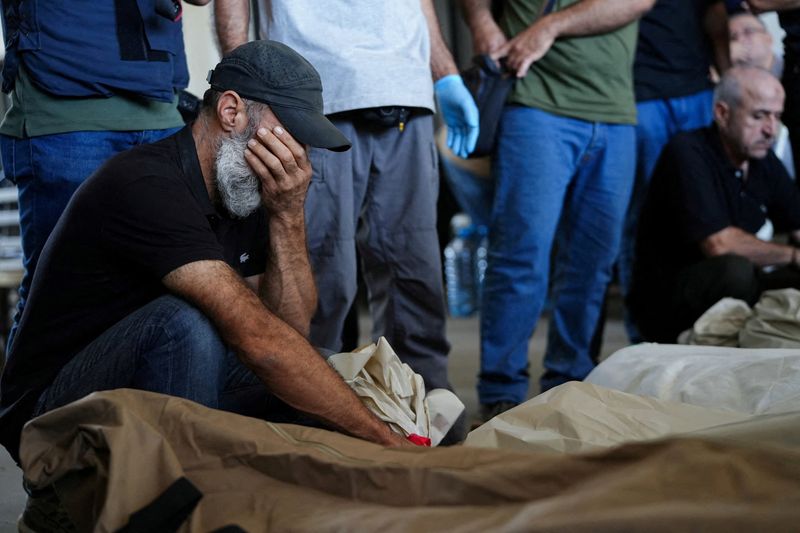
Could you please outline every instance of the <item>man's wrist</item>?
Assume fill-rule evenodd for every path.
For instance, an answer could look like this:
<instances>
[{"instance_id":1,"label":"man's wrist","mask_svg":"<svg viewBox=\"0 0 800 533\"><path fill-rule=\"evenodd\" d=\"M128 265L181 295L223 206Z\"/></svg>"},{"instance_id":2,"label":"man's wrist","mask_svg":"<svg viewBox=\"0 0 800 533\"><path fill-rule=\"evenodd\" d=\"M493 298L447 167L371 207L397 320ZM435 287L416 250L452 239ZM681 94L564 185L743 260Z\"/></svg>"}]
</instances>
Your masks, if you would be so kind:
<instances>
[{"instance_id":1,"label":"man's wrist","mask_svg":"<svg viewBox=\"0 0 800 533\"><path fill-rule=\"evenodd\" d=\"M393 431L388 425L383 422L379 422L383 426L382 431L383 435L380 440L380 444L384 446L388 446L393 447L401 446L404 442L405 438L401 435Z\"/></svg>"},{"instance_id":2,"label":"man's wrist","mask_svg":"<svg viewBox=\"0 0 800 533\"><path fill-rule=\"evenodd\" d=\"M289 210L270 212L269 215L269 225L271 229L278 229L295 231L299 230L303 230L305 226L304 221L304 210L300 209L299 211L293 210Z\"/></svg>"},{"instance_id":3,"label":"man's wrist","mask_svg":"<svg viewBox=\"0 0 800 533\"><path fill-rule=\"evenodd\" d=\"M544 33L554 40L557 40L563 30L562 20L559 16L558 12L547 15L537 20L534 24L539 32Z\"/></svg>"},{"instance_id":4,"label":"man's wrist","mask_svg":"<svg viewBox=\"0 0 800 533\"><path fill-rule=\"evenodd\" d=\"M434 85L434 90L438 92L443 90L451 85L463 83L460 74L456 73L450 73L452 74L447 74L435 80Z\"/></svg>"}]
</instances>

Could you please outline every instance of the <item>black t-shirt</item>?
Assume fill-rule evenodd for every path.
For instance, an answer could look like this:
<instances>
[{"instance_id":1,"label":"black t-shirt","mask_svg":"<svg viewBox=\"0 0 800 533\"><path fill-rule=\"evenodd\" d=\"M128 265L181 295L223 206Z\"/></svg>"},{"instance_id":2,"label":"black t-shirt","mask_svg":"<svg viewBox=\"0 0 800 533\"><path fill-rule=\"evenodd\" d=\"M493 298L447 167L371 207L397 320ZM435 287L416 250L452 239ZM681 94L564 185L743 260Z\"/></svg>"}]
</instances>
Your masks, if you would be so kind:
<instances>
[{"instance_id":1,"label":"black t-shirt","mask_svg":"<svg viewBox=\"0 0 800 533\"><path fill-rule=\"evenodd\" d=\"M636 247L635 275L639 287L667 291L671 290L672 280L682 269L703 259L700 242L730 225L755 234L769 217L778 233L800 229L800 193L780 161L771 150L764 159L750 159L748 177L743 182L740 170L736 169L724 153L717 129L713 127L678 134L666 145L655 168L645 204L641 212Z\"/></svg>"},{"instance_id":2,"label":"black t-shirt","mask_svg":"<svg viewBox=\"0 0 800 533\"><path fill-rule=\"evenodd\" d=\"M39 396L72 357L107 329L136 310L167 292L161 280L166 274L183 265L200 260L223 260L245 277L262 273L265 267L268 241L267 215L263 207L245 219L235 220L216 210L210 201L201 172L191 130L187 127L176 134L155 144L138 147L115 156L94 173L76 192L43 250L24 311L0 383L0 440L15 456L21 427L29 418Z\"/></svg>"},{"instance_id":3,"label":"black t-shirt","mask_svg":"<svg viewBox=\"0 0 800 533\"><path fill-rule=\"evenodd\" d=\"M794 9L779 12L780 23L786 34L784 41L784 65L782 81L786 94L785 106L783 116L783 121L789 127L792 140L800 133L798 126L800 122L800 9Z\"/></svg>"},{"instance_id":4,"label":"black t-shirt","mask_svg":"<svg viewBox=\"0 0 800 533\"><path fill-rule=\"evenodd\" d=\"M800 59L800 9L794 9L778 12L780 24L786 33L784 40L785 56L787 68L797 64Z\"/></svg>"},{"instance_id":5,"label":"black t-shirt","mask_svg":"<svg viewBox=\"0 0 800 533\"><path fill-rule=\"evenodd\" d=\"M639 22L639 37L634 66L634 82L637 101L686 96L713 87L708 74L713 57L710 44L703 26L703 20L708 7L720 0L658 0L652 9Z\"/></svg>"}]
</instances>

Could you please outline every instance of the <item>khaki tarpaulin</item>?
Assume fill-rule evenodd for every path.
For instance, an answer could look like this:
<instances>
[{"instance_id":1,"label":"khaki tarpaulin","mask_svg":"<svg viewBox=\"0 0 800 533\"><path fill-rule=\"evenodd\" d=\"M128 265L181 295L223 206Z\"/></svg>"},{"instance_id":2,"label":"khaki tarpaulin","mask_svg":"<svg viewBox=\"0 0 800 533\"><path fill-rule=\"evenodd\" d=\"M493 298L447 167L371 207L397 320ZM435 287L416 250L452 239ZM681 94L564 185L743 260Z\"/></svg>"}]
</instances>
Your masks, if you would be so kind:
<instances>
[{"instance_id":1,"label":"khaki tarpaulin","mask_svg":"<svg viewBox=\"0 0 800 533\"><path fill-rule=\"evenodd\" d=\"M140 391L120 390L95 394L33 420L23 430L21 456L26 479L37 488L53 484L82 530L114 531L126 524L131 514L149 504L182 477L188 479L203 495L180 531L208 532L234 523L247 531L414 531L548 531L581 532L626 531L796 531L800 520L800 451L790 448L691 439L629 444L583 456L459 447L432 449L389 449L323 430L269 423L206 408L187 401Z\"/></svg>"}]
</instances>

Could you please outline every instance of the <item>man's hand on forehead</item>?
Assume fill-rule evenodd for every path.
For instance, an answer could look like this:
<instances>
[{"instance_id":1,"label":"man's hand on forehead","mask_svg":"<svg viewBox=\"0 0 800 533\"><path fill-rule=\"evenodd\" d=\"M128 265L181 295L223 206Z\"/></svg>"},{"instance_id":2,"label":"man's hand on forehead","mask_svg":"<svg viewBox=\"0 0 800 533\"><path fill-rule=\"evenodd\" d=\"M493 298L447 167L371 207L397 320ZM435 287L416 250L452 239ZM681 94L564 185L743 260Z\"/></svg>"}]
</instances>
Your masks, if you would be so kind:
<instances>
[{"instance_id":1,"label":"man's hand on forehead","mask_svg":"<svg viewBox=\"0 0 800 533\"><path fill-rule=\"evenodd\" d=\"M276 126L269 128L261 127L249 142L245 154L245 158L261 182L261 194L263 203L271 213L276 215L285 214L291 216L302 212L308 187L311 177L311 168L306 147L297 142L282 126Z\"/></svg>"}]
</instances>

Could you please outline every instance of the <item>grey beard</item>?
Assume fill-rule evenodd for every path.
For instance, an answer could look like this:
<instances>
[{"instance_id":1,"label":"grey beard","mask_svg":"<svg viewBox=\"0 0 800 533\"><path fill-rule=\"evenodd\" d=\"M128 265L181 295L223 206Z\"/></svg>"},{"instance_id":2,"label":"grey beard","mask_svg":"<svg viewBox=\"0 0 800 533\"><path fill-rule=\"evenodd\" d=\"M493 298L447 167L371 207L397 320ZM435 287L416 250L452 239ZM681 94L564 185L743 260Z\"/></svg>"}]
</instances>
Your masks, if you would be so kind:
<instances>
[{"instance_id":1,"label":"grey beard","mask_svg":"<svg viewBox=\"0 0 800 533\"><path fill-rule=\"evenodd\" d=\"M216 185L222 203L225 208L234 218L245 218L255 211L261 204L260 187L260 181L245 159L244 154L248 140L253 136L245 132L245 134L221 139L216 155L215 168Z\"/></svg>"}]
</instances>

